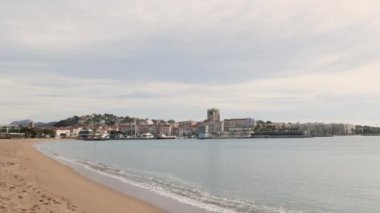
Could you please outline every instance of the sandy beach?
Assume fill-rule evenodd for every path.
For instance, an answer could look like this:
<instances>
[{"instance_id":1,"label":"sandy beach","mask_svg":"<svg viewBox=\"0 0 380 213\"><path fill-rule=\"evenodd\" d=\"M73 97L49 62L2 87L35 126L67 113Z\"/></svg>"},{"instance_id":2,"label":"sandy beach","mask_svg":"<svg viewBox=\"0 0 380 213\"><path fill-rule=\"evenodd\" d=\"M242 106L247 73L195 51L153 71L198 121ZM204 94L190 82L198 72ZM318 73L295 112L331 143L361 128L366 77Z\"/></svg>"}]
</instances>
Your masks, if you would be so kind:
<instances>
[{"instance_id":1,"label":"sandy beach","mask_svg":"<svg viewBox=\"0 0 380 213\"><path fill-rule=\"evenodd\" d=\"M64 166L40 153L31 146L39 140L0 140L0 213L13 212L88 212L92 213L101 212L162 212L161 210L143 202L127 196L92 181L78 174L68 167Z\"/></svg>"}]
</instances>

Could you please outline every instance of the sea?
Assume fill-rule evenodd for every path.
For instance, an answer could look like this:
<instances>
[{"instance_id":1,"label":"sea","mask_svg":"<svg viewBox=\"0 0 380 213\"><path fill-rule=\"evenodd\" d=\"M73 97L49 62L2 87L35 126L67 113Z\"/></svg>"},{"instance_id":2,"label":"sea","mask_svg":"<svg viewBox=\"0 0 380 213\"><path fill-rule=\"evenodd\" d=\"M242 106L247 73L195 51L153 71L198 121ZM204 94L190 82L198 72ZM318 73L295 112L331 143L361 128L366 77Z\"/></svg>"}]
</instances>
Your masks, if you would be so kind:
<instances>
[{"instance_id":1,"label":"sea","mask_svg":"<svg viewBox=\"0 0 380 213\"><path fill-rule=\"evenodd\" d=\"M345 137L262 139L239 139L205 140L188 139L168 140L82 141L77 140L39 143L34 145L38 150L52 158L71 167L81 174L98 182L126 194L143 200L168 212L262 212L266 213L287 212L343 212L347 213L368 212L380 212L380 137L370 136L347 136Z\"/></svg>"}]
</instances>

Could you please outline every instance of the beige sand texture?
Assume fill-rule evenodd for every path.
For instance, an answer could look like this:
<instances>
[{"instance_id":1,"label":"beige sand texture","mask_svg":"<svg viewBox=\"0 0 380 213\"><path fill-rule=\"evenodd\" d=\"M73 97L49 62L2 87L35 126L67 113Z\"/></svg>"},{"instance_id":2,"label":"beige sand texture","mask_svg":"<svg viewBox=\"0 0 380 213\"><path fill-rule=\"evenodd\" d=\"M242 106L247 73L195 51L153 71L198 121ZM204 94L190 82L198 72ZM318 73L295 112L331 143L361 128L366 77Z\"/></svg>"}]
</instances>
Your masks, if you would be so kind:
<instances>
[{"instance_id":1,"label":"beige sand texture","mask_svg":"<svg viewBox=\"0 0 380 213\"><path fill-rule=\"evenodd\" d=\"M162 212L162 211L141 201L135 199L124 195L92 181L74 172L71 168L64 166L40 153L31 146L37 140L0 140L0 213L17 212L77 212L99 213L150 212Z\"/></svg>"}]
</instances>

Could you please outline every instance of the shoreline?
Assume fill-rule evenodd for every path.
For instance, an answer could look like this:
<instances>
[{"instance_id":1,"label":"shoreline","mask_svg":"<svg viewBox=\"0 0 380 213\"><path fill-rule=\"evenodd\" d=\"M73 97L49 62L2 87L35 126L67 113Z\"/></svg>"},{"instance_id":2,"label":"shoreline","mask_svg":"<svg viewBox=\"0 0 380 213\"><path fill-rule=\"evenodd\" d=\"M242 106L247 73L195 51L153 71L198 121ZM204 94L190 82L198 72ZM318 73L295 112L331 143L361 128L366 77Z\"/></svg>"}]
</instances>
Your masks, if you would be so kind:
<instances>
[{"instance_id":1,"label":"shoreline","mask_svg":"<svg viewBox=\"0 0 380 213\"><path fill-rule=\"evenodd\" d=\"M109 188L77 173L71 168L56 161L41 153L33 147L33 144L44 141L44 139L5 139L0 141L0 212L96 212L163 212L162 210L142 201Z\"/></svg>"},{"instance_id":2,"label":"shoreline","mask_svg":"<svg viewBox=\"0 0 380 213\"><path fill-rule=\"evenodd\" d=\"M113 172L109 173L103 169L98 168L104 165L96 165L98 163L89 161L88 164L75 160L41 148L45 144L41 143L36 143L32 146L42 154L59 163L67 166L80 175L124 195L140 200L165 212L199 213L209 213L211 210L206 207L202 204L196 203L188 199L157 188L146 184L113 174ZM65 143L66 141L69 143L74 142L71 140L66 140L57 143ZM91 168L91 165L95 165L96 168Z\"/></svg>"}]
</instances>

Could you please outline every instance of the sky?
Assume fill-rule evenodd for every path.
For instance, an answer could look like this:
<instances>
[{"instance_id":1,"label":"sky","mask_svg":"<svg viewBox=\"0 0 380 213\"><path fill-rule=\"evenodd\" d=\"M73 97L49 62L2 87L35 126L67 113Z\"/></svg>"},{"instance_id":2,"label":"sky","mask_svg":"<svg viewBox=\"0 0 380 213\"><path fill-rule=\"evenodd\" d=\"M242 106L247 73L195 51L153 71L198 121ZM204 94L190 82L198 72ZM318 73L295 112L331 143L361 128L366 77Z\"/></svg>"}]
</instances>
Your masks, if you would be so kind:
<instances>
[{"instance_id":1,"label":"sky","mask_svg":"<svg viewBox=\"0 0 380 213\"><path fill-rule=\"evenodd\" d=\"M0 123L8 123L14 120L29 119L36 121L56 121L75 115L83 115L95 113L112 113L117 115L181 120L205 120L207 109L213 107L220 109L222 118L250 117L263 120L291 122L341 122L359 124L380 125L380 2L376 0L285 0L281 1L275 0L206 0L106 0L2 0L0 6Z\"/></svg>"}]
</instances>

